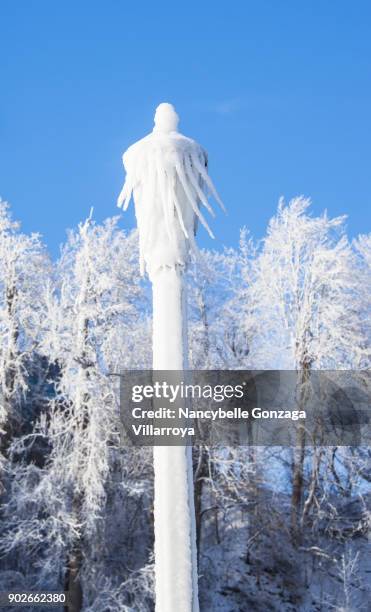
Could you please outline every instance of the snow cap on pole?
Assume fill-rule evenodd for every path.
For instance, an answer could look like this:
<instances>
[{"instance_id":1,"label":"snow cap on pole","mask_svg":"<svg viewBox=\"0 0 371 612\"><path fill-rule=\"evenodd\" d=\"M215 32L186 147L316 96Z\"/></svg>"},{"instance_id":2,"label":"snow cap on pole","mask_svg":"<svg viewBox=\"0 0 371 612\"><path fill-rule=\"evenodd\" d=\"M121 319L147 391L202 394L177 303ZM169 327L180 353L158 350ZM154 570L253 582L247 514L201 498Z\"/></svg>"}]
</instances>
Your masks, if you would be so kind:
<instances>
[{"instance_id":1,"label":"snow cap on pole","mask_svg":"<svg viewBox=\"0 0 371 612\"><path fill-rule=\"evenodd\" d=\"M164 102L159 105L156 110L154 118L154 126L153 131L156 132L168 133L173 131L177 131L179 121L179 117L177 114L173 105L169 103Z\"/></svg>"},{"instance_id":2,"label":"snow cap on pole","mask_svg":"<svg viewBox=\"0 0 371 612\"><path fill-rule=\"evenodd\" d=\"M152 132L129 147L122 157L126 172L126 180L118 199L118 206L123 206L125 211L133 195L139 233L140 259L141 274L146 269L151 279L163 268L184 268L188 263L191 252L198 258L198 252L195 237L199 221L205 228L211 237L214 237L201 209L203 205L214 217L212 208L207 199L210 192L223 209L223 205L208 174L207 167L207 153L197 142L181 134L178 129L179 118L173 106L168 103L161 103L156 110L154 118L154 127Z\"/></svg>"}]
</instances>

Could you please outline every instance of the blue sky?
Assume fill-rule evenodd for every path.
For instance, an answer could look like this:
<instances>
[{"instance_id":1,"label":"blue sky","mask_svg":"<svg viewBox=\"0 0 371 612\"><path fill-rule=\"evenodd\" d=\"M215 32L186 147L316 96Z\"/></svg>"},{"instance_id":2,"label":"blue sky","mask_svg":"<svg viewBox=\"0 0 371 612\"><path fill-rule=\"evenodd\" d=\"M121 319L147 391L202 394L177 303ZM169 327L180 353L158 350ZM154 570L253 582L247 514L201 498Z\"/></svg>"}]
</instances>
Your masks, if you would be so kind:
<instances>
[{"instance_id":1,"label":"blue sky","mask_svg":"<svg viewBox=\"0 0 371 612\"><path fill-rule=\"evenodd\" d=\"M153 110L162 100L174 103L181 117L181 131L201 142L209 152L210 172L229 210L228 218L220 213L213 226L217 237L214 246L237 244L239 227L246 224L254 235L261 238L280 198L303 194L312 198L314 214L326 208L331 216L347 213L349 235L370 231L371 115L371 3L367 1L291 0L152 2L113 0L87 0L55 2L44 0L0 0L0 79L0 195L12 203L15 218L21 219L25 231L40 231L55 255L68 227L72 227L94 207L97 220L116 213L115 202L123 181L121 155L127 146L152 129ZM132 210L121 221L122 227L133 227L134 219ZM211 242L200 229L200 244L210 246Z\"/></svg>"}]
</instances>

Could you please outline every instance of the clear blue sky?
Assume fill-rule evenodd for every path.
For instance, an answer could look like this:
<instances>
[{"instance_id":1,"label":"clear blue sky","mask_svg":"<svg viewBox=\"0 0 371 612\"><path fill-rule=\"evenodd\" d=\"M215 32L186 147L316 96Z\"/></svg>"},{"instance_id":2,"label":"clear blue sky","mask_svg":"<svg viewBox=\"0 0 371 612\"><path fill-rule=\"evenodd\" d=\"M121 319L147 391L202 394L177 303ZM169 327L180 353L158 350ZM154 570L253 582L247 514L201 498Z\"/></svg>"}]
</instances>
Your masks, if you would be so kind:
<instances>
[{"instance_id":1,"label":"clear blue sky","mask_svg":"<svg viewBox=\"0 0 371 612\"><path fill-rule=\"evenodd\" d=\"M15 217L21 220L26 231L40 231L55 255L68 227L73 227L94 206L97 220L116 213L115 202L123 181L121 155L127 146L152 129L153 110L162 100L174 103L181 117L181 131L201 142L209 152L210 172L228 208L227 219L220 213L214 226L218 241L213 244L237 244L239 226L247 225L255 236L261 237L280 197L302 194L312 197L314 214L327 208L331 216L347 213L349 234L370 231L371 203L371 3L366 0L265 0L164 2L111 0L0 0L0 79L0 195L12 203ZM134 222L132 211L120 221L123 227L131 227ZM211 244L200 229L201 244Z\"/></svg>"}]
</instances>

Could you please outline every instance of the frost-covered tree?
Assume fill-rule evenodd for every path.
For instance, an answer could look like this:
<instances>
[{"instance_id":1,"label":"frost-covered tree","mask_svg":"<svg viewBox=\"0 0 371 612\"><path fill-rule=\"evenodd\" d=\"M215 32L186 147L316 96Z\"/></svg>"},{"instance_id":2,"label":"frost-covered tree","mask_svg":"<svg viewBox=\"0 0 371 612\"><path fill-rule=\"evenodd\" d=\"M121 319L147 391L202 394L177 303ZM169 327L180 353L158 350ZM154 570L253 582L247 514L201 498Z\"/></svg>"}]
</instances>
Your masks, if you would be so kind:
<instances>
[{"instance_id":1,"label":"frost-covered tree","mask_svg":"<svg viewBox=\"0 0 371 612\"><path fill-rule=\"evenodd\" d=\"M254 314L249 291L252 280L252 267L256 250L252 241L249 237L246 229L241 229L239 249L225 248L221 251L202 251L201 260L189 269L189 308L190 312L189 335L191 362L194 369L236 369L247 368L251 366L249 359L251 341L255 332Z\"/></svg>"},{"instance_id":2,"label":"frost-covered tree","mask_svg":"<svg viewBox=\"0 0 371 612\"><path fill-rule=\"evenodd\" d=\"M190 361L193 369L238 369L249 367L249 344L253 329L250 315L251 306L245 296L249 285L251 264L254 251L253 246L244 229L241 233L240 249L225 248L221 251L202 251L200 260L190 267L188 284ZM222 496L218 497L219 481L225 481L225 466L231 469L230 451L216 453L207 446L200 445L194 448L193 456L194 464L194 493L198 552L201 548L201 539L204 522L212 517L217 525L219 512L223 512ZM246 470L251 476L252 468L251 463L243 471L237 467L234 473L235 484L239 481L240 491L248 486L245 480ZM234 456L240 456L235 465L241 465L249 454L243 449L236 449Z\"/></svg>"},{"instance_id":3,"label":"frost-covered tree","mask_svg":"<svg viewBox=\"0 0 371 612\"><path fill-rule=\"evenodd\" d=\"M0 201L0 441L1 455L5 451L11 436L15 434L21 420L20 409L27 390L30 365L41 341L45 313L44 288L49 275L49 261L39 235L35 234L27 235L20 231L20 224L12 219L9 206L6 202Z\"/></svg>"},{"instance_id":4,"label":"frost-covered tree","mask_svg":"<svg viewBox=\"0 0 371 612\"><path fill-rule=\"evenodd\" d=\"M39 470L31 465L15 469L13 476L13 495L7 509L8 529L2 543L3 550L10 552L22 541L22 547L29 543L29 551L39 567L37 575L29 578L40 585L56 586L64 578L65 588L71 592L73 611L81 608L82 596L86 602L95 600L94 581L85 577L99 574L104 536L104 511L107 492L106 488L114 451L118 446L118 404L117 379L111 376L125 366L143 361L145 350L140 347L143 336L143 295L138 281L136 235L126 235L117 228L117 218L108 220L100 227L89 218L70 234L57 267L55 285L47 287L46 300L48 310L42 347L49 360L58 366L59 374L56 386L56 397L51 400L49 411L41 416L33 434L23 444L31 443L37 437L43 437L51 449L44 469Z\"/></svg>"},{"instance_id":5,"label":"frost-covered tree","mask_svg":"<svg viewBox=\"0 0 371 612\"><path fill-rule=\"evenodd\" d=\"M115 420L117 416L117 397L114 393L113 379L109 376L133 360L132 354L140 353L140 342L136 342L136 327L140 327L140 314L136 303L140 296L136 266L136 236L127 237L117 229L117 219L109 219L101 226L96 226L89 218L69 240L63 252L59 268L60 282L60 304L63 327L51 336L50 355L55 349L55 357L61 364L60 392L67 400L68 426L71 432L69 462L67 475L72 487L72 517L83 526L68 557L66 582L69 589L74 589L77 576L82 564L81 556L85 554L91 562L99 558L98 522L105 502L105 483L109 470L109 447L115 444ZM85 550L87 541L91 542L90 551ZM82 539L86 545L83 551Z\"/></svg>"},{"instance_id":6,"label":"frost-covered tree","mask_svg":"<svg viewBox=\"0 0 371 612\"><path fill-rule=\"evenodd\" d=\"M345 234L344 223L345 217L329 219L326 213L318 217L308 215L309 200L300 197L291 200L287 206L282 199L279 204L277 215L270 221L267 234L255 265L255 279L253 290L259 322L259 332L255 349L257 362L265 366L291 369L318 368L336 369L350 367L357 358L362 338L359 326L359 290L354 253Z\"/></svg>"},{"instance_id":7,"label":"frost-covered tree","mask_svg":"<svg viewBox=\"0 0 371 612\"><path fill-rule=\"evenodd\" d=\"M364 340L363 351L359 358L359 362L354 366L364 369L369 369L371 362L370 342L371 340L371 300L369 288L371 284L371 234L366 235L360 235L354 242L354 246L356 251L359 267L358 277L360 286L359 293L361 300L360 317Z\"/></svg>"},{"instance_id":8,"label":"frost-covered tree","mask_svg":"<svg viewBox=\"0 0 371 612\"><path fill-rule=\"evenodd\" d=\"M360 290L355 256L344 230L344 216L329 220L327 213L315 218L308 214L309 200L300 197L293 199L287 206L282 199L279 204L277 215L270 221L267 234L260 253L255 262L255 277L250 294L255 305L258 328L254 350L257 366L299 370L298 401L302 406L305 399L310 369L339 369L350 368L360 360L363 340L359 314L360 302ZM297 532L299 511L303 493L303 478L305 431L303 427L298 427L297 449L294 454L292 506L293 512L293 530Z\"/></svg>"},{"instance_id":9,"label":"frost-covered tree","mask_svg":"<svg viewBox=\"0 0 371 612\"><path fill-rule=\"evenodd\" d=\"M258 317L255 308L255 299L252 290L254 275L254 263L257 252L257 248L245 227L240 232L239 248L235 250L230 248L224 250L219 258L222 262L221 268L224 272L223 277L224 283L229 289L229 293L225 294L217 325L222 332L219 336L218 353L223 364L219 367L230 369L253 369L256 365L251 349L257 332Z\"/></svg>"}]
</instances>

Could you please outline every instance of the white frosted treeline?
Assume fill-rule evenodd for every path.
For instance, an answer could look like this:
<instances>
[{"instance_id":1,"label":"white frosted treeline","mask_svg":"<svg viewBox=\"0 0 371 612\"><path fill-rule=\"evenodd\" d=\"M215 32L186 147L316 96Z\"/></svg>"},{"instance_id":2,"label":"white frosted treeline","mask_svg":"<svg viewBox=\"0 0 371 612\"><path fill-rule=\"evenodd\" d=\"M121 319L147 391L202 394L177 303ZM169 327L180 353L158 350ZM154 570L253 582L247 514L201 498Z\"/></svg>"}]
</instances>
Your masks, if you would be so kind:
<instances>
[{"instance_id":1,"label":"white frosted treeline","mask_svg":"<svg viewBox=\"0 0 371 612\"><path fill-rule=\"evenodd\" d=\"M222 203L207 173L207 155L200 145L177 131L178 117L172 105L163 103L156 109L154 131L130 147L123 155L126 180L117 204L126 209L133 195L139 232L141 274L146 269L152 282L153 294L153 370L185 370L188 365L188 356L185 271L191 252L197 253L195 238L198 220L202 223L211 236L213 235L200 209L202 204L213 215L207 197L209 190L223 208ZM192 448L188 447L154 447L155 496L154 503L156 612L199 612L195 518L193 492Z\"/></svg>"}]
</instances>

